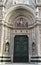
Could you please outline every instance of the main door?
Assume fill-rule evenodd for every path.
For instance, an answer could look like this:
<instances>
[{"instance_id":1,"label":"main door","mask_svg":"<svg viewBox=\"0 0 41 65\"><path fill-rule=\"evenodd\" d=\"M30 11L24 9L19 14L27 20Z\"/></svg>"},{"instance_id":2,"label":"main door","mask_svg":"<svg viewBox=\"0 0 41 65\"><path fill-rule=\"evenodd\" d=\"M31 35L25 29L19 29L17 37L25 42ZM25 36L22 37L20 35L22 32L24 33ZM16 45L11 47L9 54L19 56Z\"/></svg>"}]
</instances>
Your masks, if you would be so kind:
<instances>
[{"instance_id":1,"label":"main door","mask_svg":"<svg viewBox=\"0 0 41 65\"><path fill-rule=\"evenodd\" d=\"M29 50L28 47L29 47L28 43L29 45L28 40L28 36L26 35L16 35L14 39L14 51L13 62L28 62L29 60L29 53L28 50Z\"/></svg>"}]
</instances>

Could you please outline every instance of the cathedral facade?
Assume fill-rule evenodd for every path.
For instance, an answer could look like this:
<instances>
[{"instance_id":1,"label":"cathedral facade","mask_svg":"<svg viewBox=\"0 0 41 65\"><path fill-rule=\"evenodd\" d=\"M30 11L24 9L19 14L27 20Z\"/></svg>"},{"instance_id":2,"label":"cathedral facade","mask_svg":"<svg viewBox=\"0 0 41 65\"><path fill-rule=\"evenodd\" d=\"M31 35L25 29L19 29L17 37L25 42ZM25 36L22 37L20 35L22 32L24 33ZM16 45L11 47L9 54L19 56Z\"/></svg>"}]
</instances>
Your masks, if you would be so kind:
<instances>
[{"instance_id":1,"label":"cathedral facade","mask_svg":"<svg viewBox=\"0 0 41 65\"><path fill-rule=\"evenodd\" d=\"M14 63L18 62L19 63L25 63L23 62L28 63L41 63L41 0L0 0L0 63Z\"/></svg>"}]
</instances>

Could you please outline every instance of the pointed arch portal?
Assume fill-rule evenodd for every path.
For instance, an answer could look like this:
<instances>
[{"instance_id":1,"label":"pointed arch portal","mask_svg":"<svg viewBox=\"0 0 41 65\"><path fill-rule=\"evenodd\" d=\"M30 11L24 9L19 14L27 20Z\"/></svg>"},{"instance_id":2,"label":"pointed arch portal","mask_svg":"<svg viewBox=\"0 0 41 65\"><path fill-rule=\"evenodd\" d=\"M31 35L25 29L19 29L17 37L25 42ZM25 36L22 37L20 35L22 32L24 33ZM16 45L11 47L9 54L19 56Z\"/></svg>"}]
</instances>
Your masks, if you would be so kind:
<instances>
[{"instance_id":1,"label":"pointed arch portal","mask_svg":"<svg viewBox=\"0 0 41 65\"><path fill-rule=\"evenodd\" d=\"M33 23L36 21L34 19L35 19L35 13L34 13L34 10L31 7L22 4L22 5L16 5L16 6L12 6L10 9L8 9L8 12L5 15L3 19L4 20L4 25L6 25L7 29L9 28L11 36L10 36L11 38L10 38L11 40L10 40L12 42L12 45L13 45L14 42L14 51L12 52L12 51L10 51L12 53L11 61L13 61L13 62L29 62L29 45L30 43L29 43L29 39L27 35L32 34L29 32L30 29L33 28L34 25ZM13 35L15 35L15 37L14 37L14 41L12 41L13 38ZM8 36L10 34L7 32L6 35ZM27 33L26 31L28 31ZM24 34L26 34L25 36ZM20 32L23 31L23 32ZM19 35L16 35L19 34ZM13 49L10 49L13 50ZM13 34L13 33L15 33ZM21 34L23 34L21 35ZM8 37L7 37L9 39ZM12 48L12 46L11 47ZM32 24L33 24L33 25ZM7 31L7 30L6 31ZM8 34L8 35L7 35Z\"/></svg>"},{"instance_id":2,"label":"pointed arch portal","mask_svg":"<svg viewBox=\"0 0 41 65\"><path fill-rule=\"evenodd\" d=\"M28 36L26 35L16 35L14 39L14 53L13 62L28 62L29 61L29 57L28 46L29 46L28 43Z\"/></svg>"}]
</instances>

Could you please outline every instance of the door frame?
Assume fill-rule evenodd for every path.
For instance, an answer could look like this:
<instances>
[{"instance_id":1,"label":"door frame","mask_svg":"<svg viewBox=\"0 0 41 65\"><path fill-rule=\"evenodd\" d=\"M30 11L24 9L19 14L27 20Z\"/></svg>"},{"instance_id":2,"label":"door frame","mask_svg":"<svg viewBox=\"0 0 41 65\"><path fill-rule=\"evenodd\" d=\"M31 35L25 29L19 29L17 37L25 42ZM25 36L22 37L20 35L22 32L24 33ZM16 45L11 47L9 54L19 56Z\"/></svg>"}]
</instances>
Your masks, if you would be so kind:
<instances>
[{"instance_id":1,"label":"door frame","mask_svg":"<svg viewBox=\"0 0 41 65\"><path fill-rule=\"evenodd\" d=\"M26 35L28 37L28 62L27 63L29 62L29 38L28 35ZM25 35L25 34L19 34L19 35ZM16 35L14 35L14 39ZM13 53L13 57L14 57L14 53ZM14 59L13 59L13 62L14 62ZM15 52L13 51L13 52ZM18 34L17 34L18 35Z\"/></svg>"}]
</instances>

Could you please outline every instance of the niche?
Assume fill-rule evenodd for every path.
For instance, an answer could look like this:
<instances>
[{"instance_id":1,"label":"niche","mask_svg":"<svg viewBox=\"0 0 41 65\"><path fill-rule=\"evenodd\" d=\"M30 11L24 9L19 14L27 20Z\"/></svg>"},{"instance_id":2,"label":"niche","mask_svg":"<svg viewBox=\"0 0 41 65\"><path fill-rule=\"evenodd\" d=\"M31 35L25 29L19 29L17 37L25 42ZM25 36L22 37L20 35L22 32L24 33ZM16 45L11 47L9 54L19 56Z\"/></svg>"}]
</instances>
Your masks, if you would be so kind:
<instances>
[{"instance_id":1,"label":"niche","mask_svg":"<svg viewBox=\"0 0 41 65\"><path fill-rule=\"evenodd\" d=\"M5 52L8 53L9 53L10 46L8 41L5 45Z\"/></svg>"}]
</instances>

